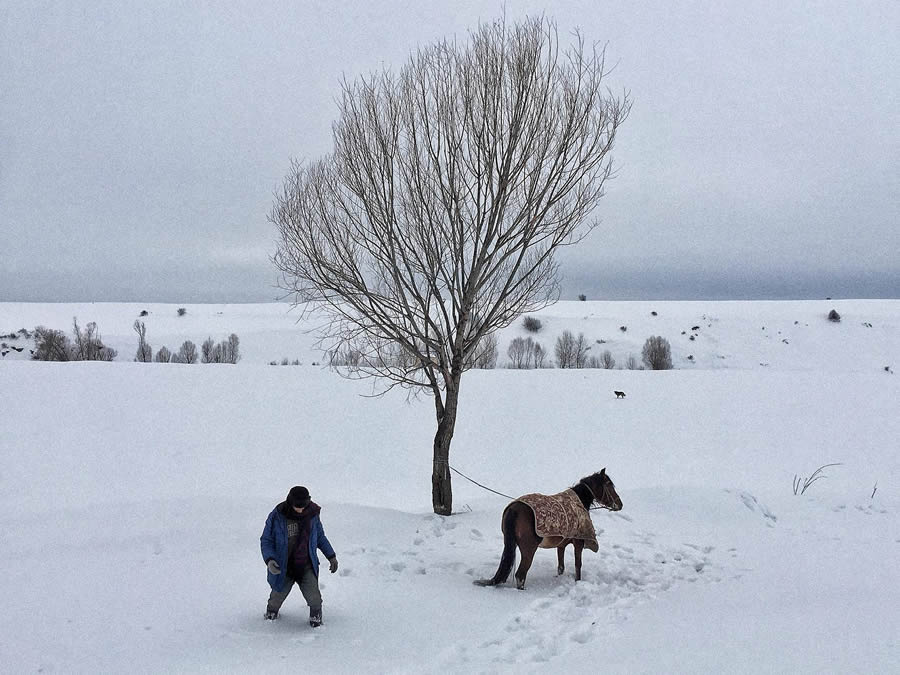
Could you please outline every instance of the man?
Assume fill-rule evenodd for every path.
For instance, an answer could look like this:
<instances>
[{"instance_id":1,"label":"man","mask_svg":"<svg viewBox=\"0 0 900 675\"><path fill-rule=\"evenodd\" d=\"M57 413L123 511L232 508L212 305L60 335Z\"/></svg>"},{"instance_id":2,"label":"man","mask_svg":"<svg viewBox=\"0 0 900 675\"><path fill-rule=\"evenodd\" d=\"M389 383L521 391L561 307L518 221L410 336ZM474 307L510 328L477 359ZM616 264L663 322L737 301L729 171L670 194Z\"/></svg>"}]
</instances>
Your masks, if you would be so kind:
<instances>
[{"instance_id":1,"label":"man","mask_svg":"<svg viewBox=\"0 0 900 675\"><path fill-rule=\"evenodd\" d=\"M302 486L294 486L290 491L285 501L274 508L268 517L261 538L261 551L268 570L267 579L271 589L265 616L266 620L274 620L296 581L309 607L309 621L312 628L322 625L322 599L318 584L319 559L317 551L321 550L329 561L330 572L335 573L338 568L337 557L325 534L319 515L322 507L311 501L308 489Z\"/></svg>"}]
</instances>

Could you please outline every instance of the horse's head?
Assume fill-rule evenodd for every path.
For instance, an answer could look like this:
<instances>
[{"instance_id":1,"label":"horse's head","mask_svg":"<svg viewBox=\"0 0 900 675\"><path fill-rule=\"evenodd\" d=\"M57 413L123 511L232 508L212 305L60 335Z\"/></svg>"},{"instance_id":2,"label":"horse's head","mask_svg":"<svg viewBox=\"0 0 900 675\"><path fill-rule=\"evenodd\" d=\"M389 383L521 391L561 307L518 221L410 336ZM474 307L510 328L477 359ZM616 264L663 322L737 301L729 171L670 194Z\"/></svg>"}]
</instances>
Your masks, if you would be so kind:
<instances>
[{"instance_id":1,"label":"horse's head","mask_svg":"<svg viewBox=\"0 0 900 675\"><path fill-rule=\"evenodd\" d=\"M623 505L621 499L617 493L613 482L606 473L605 468L600 471L582 480L590 488L594 496L594 500L602 507L615 511L621 510Z\"/></svg>"}]
</instances>

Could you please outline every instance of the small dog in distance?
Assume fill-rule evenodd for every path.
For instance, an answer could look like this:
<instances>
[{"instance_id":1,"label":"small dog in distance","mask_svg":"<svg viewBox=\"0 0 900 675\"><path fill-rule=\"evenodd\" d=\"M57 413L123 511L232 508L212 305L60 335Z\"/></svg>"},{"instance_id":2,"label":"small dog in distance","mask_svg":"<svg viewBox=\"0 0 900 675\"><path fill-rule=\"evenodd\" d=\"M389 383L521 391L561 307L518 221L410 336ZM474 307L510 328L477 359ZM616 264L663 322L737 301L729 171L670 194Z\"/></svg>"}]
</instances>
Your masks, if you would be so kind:
<instances>
[{"instance_id":1,"label":"small dog in distance","mask_svg":"<svg viewBox=\"0 0 900 675\"><path fill-rule=\"evenodd\" d=\"M619 391L614 391L614 395L615 394L617 399L620 398L625 398L626 395L625 392Z\"/></svg>"}]
</instances>

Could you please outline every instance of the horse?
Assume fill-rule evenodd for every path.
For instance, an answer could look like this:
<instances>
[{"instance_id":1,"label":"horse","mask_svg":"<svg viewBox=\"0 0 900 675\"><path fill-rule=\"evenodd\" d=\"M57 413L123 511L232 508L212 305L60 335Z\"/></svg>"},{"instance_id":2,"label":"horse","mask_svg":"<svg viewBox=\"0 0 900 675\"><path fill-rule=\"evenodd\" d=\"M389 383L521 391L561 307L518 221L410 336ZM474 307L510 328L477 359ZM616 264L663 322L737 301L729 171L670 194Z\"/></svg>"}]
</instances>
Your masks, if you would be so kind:
<instances>
[{"instance_id":1,"label":"horse","mask_svg":"<svg viewBox=\"0 0 900 675\"><path fill-rule=\"evenodd\" d=\"M558 556L558 575L564 574L564 551L567 545L574 544L575 554L575 579L580 582L582 554L585 544L585 538L569 538L561 536L542 536L537 534L534 509L523 501L514 500L504 510L500 526L504 537L504 545L498 569L492 578L473 581L478 586L495 586L506 582L515 561L515 548L519 548L521 560L515 574L517 588L524 591L526 577L538 548L556 548ZM584 478L571 488L586 513L590 508L595 501L600 507L615 511L622 510L622 502L604 468L600 471Z\"/></svg>"}]
</instances>

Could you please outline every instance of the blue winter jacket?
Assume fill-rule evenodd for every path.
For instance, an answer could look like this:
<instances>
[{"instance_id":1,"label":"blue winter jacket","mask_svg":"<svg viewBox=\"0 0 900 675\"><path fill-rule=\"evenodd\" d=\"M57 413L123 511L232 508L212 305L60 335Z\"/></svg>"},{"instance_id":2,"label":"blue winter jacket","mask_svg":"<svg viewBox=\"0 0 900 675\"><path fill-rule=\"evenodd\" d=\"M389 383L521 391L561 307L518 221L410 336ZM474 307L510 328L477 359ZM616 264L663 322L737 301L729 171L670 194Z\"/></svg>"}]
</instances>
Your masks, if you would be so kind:
<instances>
[{"instance_id":1,"label":"blue winter jacket","mask_svg":"<svg viewBox=\"0 0 900 675\"><path fill-rule=\"evenodd\" d=\"M268 572L267 581L273 590L280 592L284 590L284 582L288 565L288 543L287 520L280 510L280 504L268 516L261 538L261 551L264 561L274 559L281 568L281 573L274 575ZM321 550L329 560L336 556L335 552L325 534L319 515L317 514L310 520L309 555L314 573L318 578L319 564L317 549Z\"/></svg>"}]
</instances>

